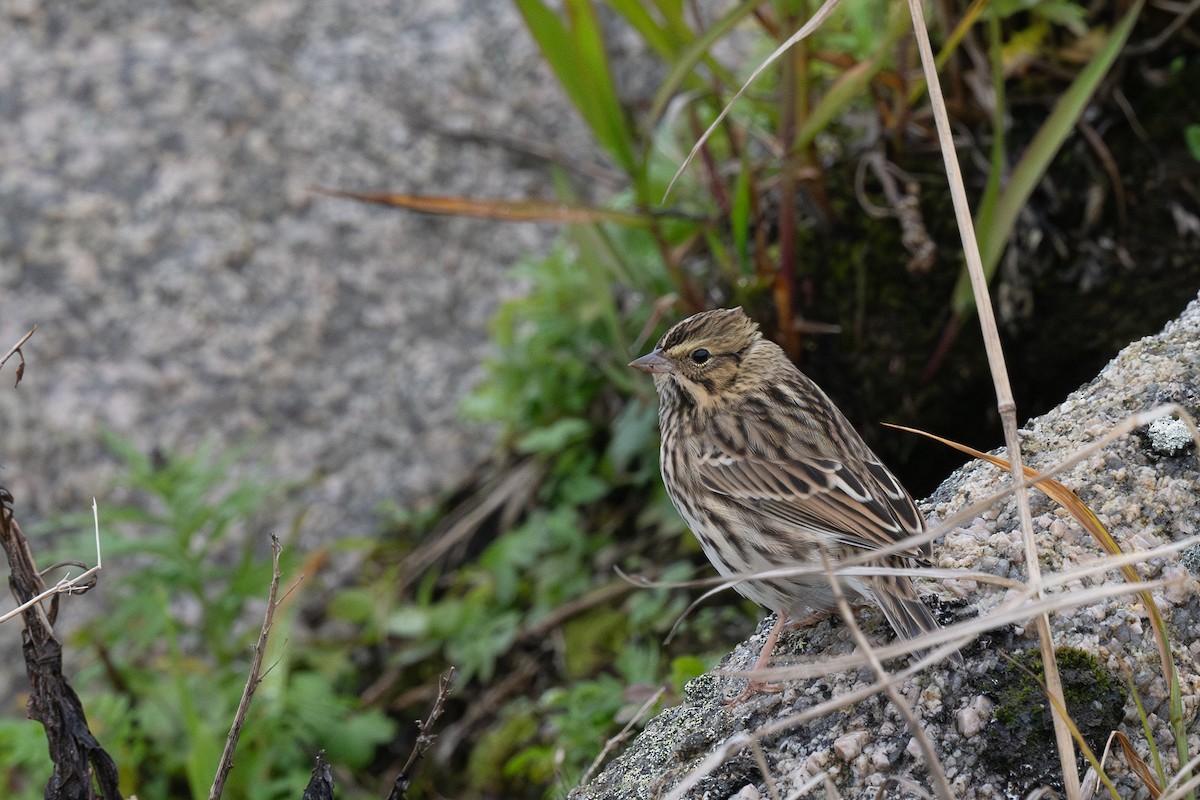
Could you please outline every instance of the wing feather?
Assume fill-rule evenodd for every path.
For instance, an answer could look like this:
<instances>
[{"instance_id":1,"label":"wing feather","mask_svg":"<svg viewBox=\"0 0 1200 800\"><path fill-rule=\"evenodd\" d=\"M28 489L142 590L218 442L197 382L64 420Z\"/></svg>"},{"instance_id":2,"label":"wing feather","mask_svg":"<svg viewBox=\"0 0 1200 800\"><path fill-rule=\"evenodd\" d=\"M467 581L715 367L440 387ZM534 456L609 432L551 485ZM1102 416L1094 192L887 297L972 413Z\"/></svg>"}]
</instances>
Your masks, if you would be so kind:
<instances>
[{"instance_id":1,"label":"wing feather","mask_svg":"<svg viewBox=\"0 0 1200 800\"><path fill-rule=\"evenodd\" d=\"M791 442L781 458L770 458L713 443L703 449L699 465L699 477L704 486L772 519L777 524L804 532L823 534L852 547L871 549L887 546L924 530L923 520L913 501L894 476L860 443L855 459L838 459L814 454L803 443ZM914 547L913 556L921 555Z\"/></svg>"}]
</instances>

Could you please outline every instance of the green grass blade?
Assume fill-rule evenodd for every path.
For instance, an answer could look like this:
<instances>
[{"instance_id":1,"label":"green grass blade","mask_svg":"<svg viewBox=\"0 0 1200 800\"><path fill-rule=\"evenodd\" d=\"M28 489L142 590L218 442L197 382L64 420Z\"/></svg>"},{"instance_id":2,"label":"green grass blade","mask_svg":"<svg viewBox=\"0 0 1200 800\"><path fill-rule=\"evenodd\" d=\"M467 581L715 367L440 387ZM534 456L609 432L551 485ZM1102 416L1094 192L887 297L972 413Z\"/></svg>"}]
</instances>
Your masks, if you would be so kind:
<instances>
[{"instance_id":1,"label":"green grass blade","mask_svg":"<svg viewBox=\"0 0 1200 800\"><path fill-rule=\"evenodd\" d=\"M803 25L785 40L770 54L760 61L738 90L725 105L702 135L696 140L688 154L676 170L675 175L669 182L663 200L669 195L675 184L700 152L710 137L758 77L800 41L809 36L827 20L836 10L842 0L825 0L822 4Z\"/></svg>"},{"instance_id":2,"label":"green grass blade","mask_svg":"<svg viewBox=\"0 0 1200 800\"><path fill-rule=\"evenodd\" d=\"M1154 732L1151 726L1148 715L1137 691L1137 687L1131 673L1127 672L1125 677L1129 690L1130 696L1134 701L1144 736L1151 754L1157 778L1161 786L1168 781L1162 763L1159 750L1155 741Z\"/></svg>"},{"instance_id":3,"label":"green grass blade","mask_svg":"<svg viewBox=\"0 0 1200 800\"><path fill-rule=\"evenodd\" d=\"M999 199L992 214L977 221L977 233L983 269L990 281L1019 213L1046 172L1050 163L1084 111L1089 101L1121 51L1143 7L1144 0L1136 0L1109 35L1104 46L1074 80L1028 146L1014 170L1009 184ZM963 317L974 312L974 301L965 267L954 290L952 305L955 312Z\"/></svg>"},{"instance_id":4,"label":"green grass blade","mask_svg":"<svg viewBox=\"0 0 1200 800\"><path fill-rule=\"evenodd\" d=\"M581 78L576 71L574 59L569 45L571 37L564 21L540 0L513 0L543 55L574 105L582 110L586 97Z\"/></svg>"},{"instance_id":5,"label":"green grass blade","mask_svg":"<svg viewBox=\"0 0 1200 800\"><path fill-rule=\"evenodd\" d=\"M632 176L636 170L635 145L633 135L618 98L604 45L602 29L591 0L567 0L566 7L572 30L572 40L577 60L576 68L581 71L591 112L599 123L593 126L601 143L622 169Z\"/></svg>"},{"instance_id":6,"label":"green grass blade","mask_svg":"<svg viewBox=\"0 0 1200 800\"><path fill-rule=\"evenodd\" d=\"M668 23L676 27L685 25L683 14L683 0L654 0L654 4L658 9Z\"/></svg>"},{"instance_id":7,"label":"green grass blade","mask_svg":"<svg viewBox=\"0 0 1200 800\"><path fill-rule=\"evenodd\" d=\"M999 18L993 14L988 18L987 29L995 98L993 122L993 133L990 157L990 170L984 193L975 217L975 222L977 229L986 221L994 218L996 204L1000 194L1001 178L1004 173L1005 163L1005 146L1004 121L1007 109L1001 50L1002 46Z\"/></svg>"},{"instance_id":8,"label":"green grass blade","mask_svg":"<svg viewBox=\"0 0 1200 800\"><path fill-rule=\"evenodd\" d=\"M587 123L596 139L619 167L636 180L636 161L632 134L617 96L605 50L601 28L590 0L568 0L565 4L566 22L540 0L513 0L541 51L573 104Z\"/></svg>"},{"instance_id":9,"label":"green grass blade","mask_svg":"<svg viewBox=\"0 0 1200 800\"><path fill-rule=\"evenodd\" d=\"M752 274L749 252L750 218L751 214L751 164L747 153L743 151L740 167L734 189L732 206L730 210L730 219L735 255L741 274L746 275Z\"/></svg>"}]
</instances>

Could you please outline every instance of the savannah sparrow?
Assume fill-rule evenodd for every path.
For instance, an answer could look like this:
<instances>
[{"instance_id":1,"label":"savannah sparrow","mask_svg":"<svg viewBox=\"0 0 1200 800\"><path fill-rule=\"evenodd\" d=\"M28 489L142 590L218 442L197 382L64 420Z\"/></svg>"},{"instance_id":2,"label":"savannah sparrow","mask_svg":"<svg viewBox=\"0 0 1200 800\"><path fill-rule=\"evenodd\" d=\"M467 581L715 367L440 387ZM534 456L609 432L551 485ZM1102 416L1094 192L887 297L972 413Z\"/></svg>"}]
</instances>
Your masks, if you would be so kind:
<instances>
[{"instance_id":1,"label":"savannah sparrow","mask_svg":"<svg viewBox=\"0 0 1200 800\"><path fill-rule=\"evenodd\" d=\"M751 574L793 565L819 565L822 545L832 562L887 546L923 531L925 522L909 494L864 442L821 389L794 366L779 346L761 336L757 324L738 308L702 312L668 329L654 350L629 365L653 375L660 402L661 470L670 498L700 542L707 557L722 575ZM737 582L734 587L743 595L779 615L754 669L765 665L785 620L807 611L826 611L835 604L827 576L820 574ZM897 635L908 640L939 627L906 576L842 577L843 591L878 605ZM900 567L924 561L928 550L915 548L874 561L877 566Z\"/></svg>"}]
</instances>

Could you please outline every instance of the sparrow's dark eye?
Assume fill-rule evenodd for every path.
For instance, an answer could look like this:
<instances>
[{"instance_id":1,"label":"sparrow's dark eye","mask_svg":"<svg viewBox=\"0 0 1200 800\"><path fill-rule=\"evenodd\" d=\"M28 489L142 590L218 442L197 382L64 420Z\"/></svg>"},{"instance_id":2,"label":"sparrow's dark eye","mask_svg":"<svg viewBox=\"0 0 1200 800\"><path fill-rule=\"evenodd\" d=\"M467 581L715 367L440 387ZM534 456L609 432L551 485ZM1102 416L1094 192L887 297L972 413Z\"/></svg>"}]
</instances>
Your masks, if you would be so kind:
<instances>
[{"instance_id":1,"label":"sparrow's dark eye","mask_svg":"<svg viewBox=\"0 0 1200 800\"><path fill-rule=\"evenodd\" d=\"M702 364L708 361L711 356L710 352L706 349L701 348L694 351L691 355L693 362L697 364Z\"/></svg>"}]
</instances>

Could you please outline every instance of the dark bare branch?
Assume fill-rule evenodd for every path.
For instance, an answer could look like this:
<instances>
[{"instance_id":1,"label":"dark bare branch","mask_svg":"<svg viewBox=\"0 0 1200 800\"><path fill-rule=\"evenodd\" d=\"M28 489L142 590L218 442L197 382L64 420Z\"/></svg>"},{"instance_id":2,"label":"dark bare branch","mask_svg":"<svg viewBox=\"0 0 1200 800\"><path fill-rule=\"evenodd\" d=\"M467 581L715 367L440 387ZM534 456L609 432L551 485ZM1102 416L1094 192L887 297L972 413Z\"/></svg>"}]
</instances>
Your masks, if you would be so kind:
<instances>
[{"instance_id":1,"label":"dark bare branch","mask_svg":"<svg viewBox=\"0 0 1200 800\"><path fill-rule=\"evenodd\" d=\"M82 704L62 673L62 648L55 636L49 616L40 603L24 604L47 591L22 531L12 512L13 498L7 490L0 488L0 541L10 566L10 588L19 604L24 622L22 647L31 689L27 706L29 717L42 723L46 733L54 769L45 791L46 800L120 800L116 765L89 730Z\"/></svg>"}]
</instances>

